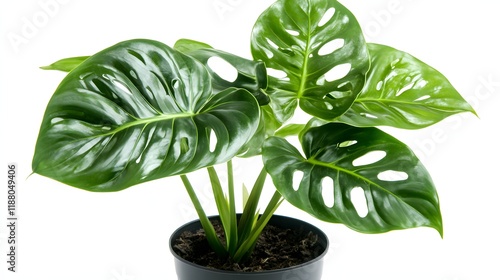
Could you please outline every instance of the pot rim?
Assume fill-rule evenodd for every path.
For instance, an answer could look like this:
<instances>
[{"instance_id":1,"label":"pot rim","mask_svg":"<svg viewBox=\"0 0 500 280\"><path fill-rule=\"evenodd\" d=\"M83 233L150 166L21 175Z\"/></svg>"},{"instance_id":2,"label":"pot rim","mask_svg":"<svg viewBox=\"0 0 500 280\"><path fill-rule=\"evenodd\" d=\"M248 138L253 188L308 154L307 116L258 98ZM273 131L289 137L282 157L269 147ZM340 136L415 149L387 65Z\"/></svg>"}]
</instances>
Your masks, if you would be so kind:
<instances>
[{"instance_id":1,"label":"pot rim","mask_svg":"<svg viewBox=\"0 0 500 280\"><path fill-rule=\"evenodd\" d=\"M274 218L283 219L287 219L296 222L304 223L305 224L318 234L319 238L324 240L325 245L324 251L320 255L313 259L298 265L278 269L254 272L233 271L229 270L225 270L210 268L200 265L194 263L186 260L178 255L173 249L172 245L174 240L174 236L176 236L181 232L185 230L185 228L197 223L199 223L199 219L193 220L184 224L176 229L171 235L169 239L169 245L170 251L176 260L178 260L186 264L197 268L198 269L205 270L210 272L225 273L236 275L261 274L269 274L280 273L286 271L297 269L310 265L323 259L327 253L329 249L329 240L327 235L320 229L314 225L302 220L295 218L287 216L281 215L273 215L270 221ZM209 219L218 218L219 215L208 216Z\"/></svg>"}]
</instances>

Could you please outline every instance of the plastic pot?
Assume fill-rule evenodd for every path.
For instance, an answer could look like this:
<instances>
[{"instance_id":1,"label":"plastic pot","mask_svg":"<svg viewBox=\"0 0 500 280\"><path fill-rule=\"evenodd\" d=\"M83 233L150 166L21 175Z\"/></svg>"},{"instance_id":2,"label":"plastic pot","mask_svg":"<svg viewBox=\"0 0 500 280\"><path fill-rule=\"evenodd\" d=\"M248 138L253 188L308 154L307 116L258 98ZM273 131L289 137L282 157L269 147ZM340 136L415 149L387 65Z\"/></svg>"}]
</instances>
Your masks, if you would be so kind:
<instances>
[{"instance_id":1,"label":"plastic pot","mask_svg":"<svg viewBox=\"0 0 500 280\"><path fill-rule=\"evenodd\" d=\"M303 264L283 269L272 270L260 272L239 272L211 269L187 261L176 254L173 248L176 239L185 231L195 231L201 228L201 224L198 220L190 222L182 226L175 231L170 238L170 250L174 256L175 268L179 280L321 280L323 265L323 259L328 249L328 239L324 232L312 225L301 220L296 219L284 216L275 215L270 219L269 224L283 228L297 229L302 228L318 235L318 241L324 249L322 253L316 258Z\"/></svg>"}]
</instances>

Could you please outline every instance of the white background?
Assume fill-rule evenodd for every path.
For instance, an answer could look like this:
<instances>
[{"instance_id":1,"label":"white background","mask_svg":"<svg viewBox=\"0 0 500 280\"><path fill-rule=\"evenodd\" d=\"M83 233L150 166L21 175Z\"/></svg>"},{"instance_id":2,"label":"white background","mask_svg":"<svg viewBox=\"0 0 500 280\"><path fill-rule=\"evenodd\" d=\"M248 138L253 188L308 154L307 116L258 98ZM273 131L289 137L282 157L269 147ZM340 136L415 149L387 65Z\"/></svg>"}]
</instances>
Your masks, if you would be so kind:
<instances>
[{"instance_id":1,"label":"white background","mask_svg":"<svg viewBox=\"0 0 500 280\"><path fill-rule=\"evenodd\" d=\"M178 178L159 180L116 193L91 193L69 187L31 173L31 160L40 123L46 104L63 76L62 72L44 71L37 68L65 57L89 55L123 40L138 38L156 39L171 45L179 38L190 38L206 42L215 47L249 58L249 35L256 17L274 1L229 0L131 1L24 0L20 1L1 1L0 6L0 77L1 135L0 186L0 279L45 280L146 280L174 279L173 260L168 248L168 239L172 231L182 224L197 217ZM500 23L496 1L464 1L344 0L344 4L357 16L368 41L386 44L407 51L441 71L476 109L480 118L467 114L450 118L430 128L416 131L389 130L414 149L432 174L440 195L444 224L444 240L432 229L422 228L377 235L366 235L354 232L342 226L320 222L284 203L277 213L301 218L321 227L330 236L331 248L325 260L324 279L427 280L445 280L500 279L500 232L498 162L500 154L498 133L500 80L498 29ZM6 181L7 163L18 163L18 273L7 272ZM253 162L237 167L238 181L245 179L248 186L259 169L257 158ZM215 213L215 205L210 199L208 185L195 176L202 201L210 215Z\"/></svg>"}]
</instances>

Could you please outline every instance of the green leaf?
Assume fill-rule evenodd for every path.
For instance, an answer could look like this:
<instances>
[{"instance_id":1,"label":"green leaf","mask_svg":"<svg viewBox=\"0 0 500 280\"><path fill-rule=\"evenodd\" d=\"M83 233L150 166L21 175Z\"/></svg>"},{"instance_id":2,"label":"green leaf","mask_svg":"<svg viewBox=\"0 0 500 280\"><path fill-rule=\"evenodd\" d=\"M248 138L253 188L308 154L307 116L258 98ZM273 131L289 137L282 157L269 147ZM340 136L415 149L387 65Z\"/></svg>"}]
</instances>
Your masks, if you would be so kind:
<instances>
[{"instance_id":1,"label":"green leaf","mask_svg":"<svg viewBox=\"0 0 500 280\"><path fill-rule=\"evenodd\" d=\"M236 204L234 182L234 176L233 165L231 159L227 163L228 192L228 200L229 208L230 224L229 235L225 235L230 237L225 239L227 241L231 240L231 243L228 242L228 249L231 255L236 252L239 240L238 231L238 222L236 210Z\"/></svg>"},{"instance_id":2,"label":"green leaf","mask_svg":"<svg viewBox=\"0 0 500 280\"><path fill-rule=\"evenodd\" d=\"M253 186L250 194L248 198L247 203L245 203L244 209L239 221L238 227L238 231L240 236L240 242L245 241L252 229L254 225L254 220L255 216L258 216L258 212L257 208L259 203L264 186L265 181L267 176L265 169L262 169Z\"/></svg>"},{"instance_id":3,"label":"green leaf","mask_svg":"<svg viewBox=\"0 0 500 280\"><path fill-rule=\"evenodd\" d=\"M266 142L263 151L263 158L266 169L270 174L277 189L290 203L322 220L337 223L342 223L355 230L366 233L380 233L392 230L426 226L434 228L442 234L442 223L437 193L431 178L422 164L410 149L404 144L387 134L375 128L357 128L345 124L332 123L310 129L302 136L301 141L305 157L294 147L282 138L272 137ZM353 195L357 190L365 194L360 204L354 204ZM327 183L333 183L333 187Z\"/></svg>"},{"instance_id":4,"label":"green leaf","mask_svg":"<svg viewBox=\"0 0 500 280\"><path fill-rule=\"evenodd\" d=\"M174 45L174 49L184 53L186 54L192 51L198 50L201 49L214 49L209 45L205 43L189 39L179 39Z\"/></svg>"},{"instance_id":5,"label":"green leaf","mask_svg":"<svg viewBox=\"0 0 500 280\"><path fill-rule=\"evenodd\" d=\"M263 61L268 69L269 79L269 86L267 92L270 96L272 105L280 122L284 122L292 116L297 106L310 115L327 120L333 120L345 112L352 104L361 90L365 80L365 75L369 67L369 54L359 24L349 10L336 1L312 0L303 1L287 0L279 0L265 11L258 19L253 29L251 40L251 48L254 59Z\"/></svg>"},{"instance_id":6,"label":"green leaf","mask_svg":"<svg viewBox=\"0 0 500 280\"><path fill-rule=\"evenodd\" d=\"M257 128L259 120L259 107L254 97L245 90L231 89L216 94L212 91L209 73L201 63L159 42L147 40L133 40L120 43L102 51L86 60L65 77L49 102L41 125L32 166L34 172L76 187L92 191L117 191L144 182L168 176L183 174L230 160L253 135Z\"/></svg>"},{"instance_id":7,"label":"green leaf","mask_svg":"<svg viewBox=\"0 0 500 280\"><path fill-rule=\"evenodd\" d=\"M367 77L367 81L361 93L350 109L338 119L338 121L360 127L381 126L390 126L407 129L416 129L426 127L436 123L451 115L464 112L475 113L473 109L441 73L414 57L404 52L383 45L369 44L372 65Z\"/></svg>"},{"instance_id":8,"label":"green leaf","mask_svg":"<svg viewBox=\"0 0 500 280\"><path fill-rule=\"evenodd\" d=\"M290 124L288 125L287 125L277 131L276 132L275 136L284 138L285 137L299 135L300 132L303 131L306 126L307 125L301 124Z\"/></svg>"},{"instance_id":9,"label":"green leaf","mask_svg":"<svg viewBox=\"0 0 500 280\"><path fill-rule=\"evenodd\" d=\"M178 46L186 54L193 57L202 63L208 70L212 78L212 84L214 91L219 92L231 87L246 89L253 94L261 106L269 103L269 98L264 91L267 87L267 75L266 68L263 62L253 61L222 51L210 48L200 48L204 45L188 45L182 44L182 47ZM223 77L226 75L231 74L228 70L232 68L236 73L234 80L229 80ZM218 66L221 68L213 68Z\"/></svg>"},{"instance_id":10,"label":"green leaf","mask_svg":"<svg viewBox=\"0 0 500 280\"><path fill-rule=\"evenodd\" d=\"M276 119L271 107L268 105L264 106L261 106L261 116L259 126L251 141L246 145L242 148L238 156L247 158L262 154L262 146L265 140L269 137L275 134L276 130L282 125Z\"/></svg>"},{"instance_id":11,"label":"green leaf","mask_svg":"<svg viewBox=\"0 0 500 280\"><path fill-rule=\"evenodd\" d=\"M208 242L210 246L216 253L220 257L227 257L227 251L221 241L218 237L213 225L207 216L197 196L191 183L186 175L180 175L182 181L197 213L201 224L205 232L206 237Z\"/></svg>"},{"instance_id":12,"label":"green leaf","mask_svg":"<svg viewBox=\"0 0 500 280\"><path fill-rule=\"evenodd\" d=\"M236 228L236 221L233 221L230 209L231 205L224 192L215 168L211 167L208 167L207 170L208 171L213 193L217 207L220 220L225 233L226 241L226 250L231 252L230 248L237 245L237 232L235 229L233 232L233 227Z\"/></svg>"},{"instance_id":13,"label":"green leaf","mask_svg":"<svg viewBox=\"0 0 500 280\"><path fill-rule=\"evenodd\" d=\"M57 70L67 72L69 72L75 68L88 58L90 57L88 56L81 56L79 57L74 57L62 59L55 62L50 65L40 67L41 69L48 70Z\"/></svg>"},{"instance_id":14,"label":"green leaf","mask_svg":"<svg viewBox=\"0 0 500 280\"><path fill-rule=\"evenodd\" d=\"M253 227L249 235L244 239L242 243L239 247L233 258L237 262L238 262L249 257L255 247L258 238L269 221L274 213L284 200L282 195L276 190L273 196L267 206L264 212L258 219L256 223Z\"/></svg>"},{"instance_id":15,"label":"green leaf","mask_svg":"<svg viewBox=\"0 0 500 280\"><path fill-rule=\"evenodd\" d=\"M246 184L242 184L242 205L244 209L248 201L249 197L249 193L248 188L244 185Z\"/></svg>"}]
</instances>

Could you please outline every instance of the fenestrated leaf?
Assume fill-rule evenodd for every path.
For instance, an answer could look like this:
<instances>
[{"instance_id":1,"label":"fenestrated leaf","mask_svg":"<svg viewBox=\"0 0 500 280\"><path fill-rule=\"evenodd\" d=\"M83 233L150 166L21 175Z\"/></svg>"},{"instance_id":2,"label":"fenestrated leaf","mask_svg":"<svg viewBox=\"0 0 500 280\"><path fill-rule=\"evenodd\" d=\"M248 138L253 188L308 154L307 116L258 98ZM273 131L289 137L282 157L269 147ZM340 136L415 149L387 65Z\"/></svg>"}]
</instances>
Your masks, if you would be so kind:
<instances>
[{"instance_id":1,"label":"fenestrated leaf","mask_svg":"<svg viewBox=\"0 0 500 280\"><path fill-rule=\"evenodd\" d=\"M265 66L263 62L250 60L219 50L213 48L209 45L204 43L188 39L180 39L175 43L174 48L184 53L193 57L206 66L212 77L212 85L214 90L218 92L226 89L230 87L241 88L245 89L252 93L256 98L261 106L268 104L270 100L264 90L267 88L267 74ZM230 67L234 68L237 74L234 80L226 80L223 76L210 66L209 60L214 58L222 60Z\"/></svg>"},{"instance_id":2,"label":"fenestrated leaf","mask_svg":"<svg viewBox=\"0 0 500 280\"><path fill-rule=\"evenodd\" d=\"M312 0L301 1L289 0L279 0L260 15L254 27L251 40L251 46L254 59L264 61L268 69L269 85L267 92L270 96L273 108L277 115L280 122L284 122L291 117L298 104L303 111L316 117L328 120L332 120L344 113L352 104L363 87L366 73L369 67L369 54L359 24L349 10L336 1Z\"/></svg>"},{"instance_id":3,"label":"fenestrated leaf","mask_svg":"<svg viewBox=\"0 0 500 280\"><path fill-rule=\"evenodd\" d=\"M269 105L261 106L261 113L260 122L258 128L251 141L250 141L243 147L238 155L240 157L246 158L255 156L261 154L264 141L269 137L275 134L276 131L282 124L277 121L272 109Z\"/></svg>"},{"instance_id":4,"label":"fenestrated leaf","mask_svg":"<svg viewBox=\"0 0 500 280\"><path fill-rule=\"evenodd\" d=\"M230 89L214 95L211 86L210 75L201 63L159 42L147 40L133 40L117 44L89 58L67 75L56 90L48 105L41 125L32 166L34 172L76 187L93 191L117 191L136 184L168 176L182 174L204 167L224 162L232 158L253 135L259 123L259 107L254 97L246 90Z\"/></svg>"},{"instance_id":5,"label":"fenestrated leaf","mask_svg":"<svg viewBox=\"0 0 500 280\"><path fill-rule=\"evenodd\" d=\"M245 89L252 93L256 98L261 106L269 103L269 98L265 92L267 85L267 74L265 66L263 62L253 61L222 51L214 49L209 44L188 39L180 39L174 44L174 49L193 57L206 66L212 78L212 87L215 92L223 91L231 87ZM234 67L238 74L234 81L229 81L222 78L211 68L208 62L210 58L214 57L222 59ZM49 65L40 67L45 70L56 70L70 72L90 56L80 56L61 59Z\"/></svg>"},{"instance_id":6,"label":"fenestrated leaf","mask_svg":"<svg viewBox=\"0 0 500 280\"><path fill-rule=\"evenodd\" d=\"M358 128L338 123L331 123L318 127L314 127L302 135L301 141L305 157L294 147L282 138L272 137L266 142L263 151L264 164L278 190L290 203L323 220L336 223L342 223L355 230L366 233L379 233L391 230L426 226L434 228L442 234L442 223L438 197L432 179L422 164L410 149L404 144L387 134L376 128ZM367 213L358 214L362 205L357 208L352 196L354 189L363 190L366 202ZM333 193L324 192L323 185L324 181L333 181ZM296 175L303 174L302 179Z\"/></svg>"},{"instance_id":7,"label":"fenestrated leaf","mask_svg":"<svg viewBox=\"0 0 500 280\"><path fill-rule=\"evenodd\" d=\"M270 106L267 106L270 100L265 91L267 87L267 74L265 66L263 62L250 60L222 51L214 49L207 44L189 39L180 39L175 43L174 48L180 50L184 53L193 57L206 66L212 78L212 86L216 92L223 90L229 87L241 88L245 89L253 94L261 106L261 114L259 126L252 140L240 150L239 157L250 157L260 155L263 142L266 138L273 134L281 125L277 120L275 115ZM237 75L234 81L230 81L223 78L210 66L209 60L215 58L222 59L237 71Z\"/></svg>"},{"instance_id":8,"label":"fenestrated leaf","mask_svg":"<svg viewBox=\"0 0 500 280\"><path fill-rule=\"evenodd\" d=\"M416 129L426 127L436 123L451 115L464 112L476 113L473 109L442 74L425 63L406 53L387 46L375 44L368 44L372 62L365 86L352 106L338 121L360 127L379 126L390 126L407 129Z\"/></svg>"}]
</instances>

